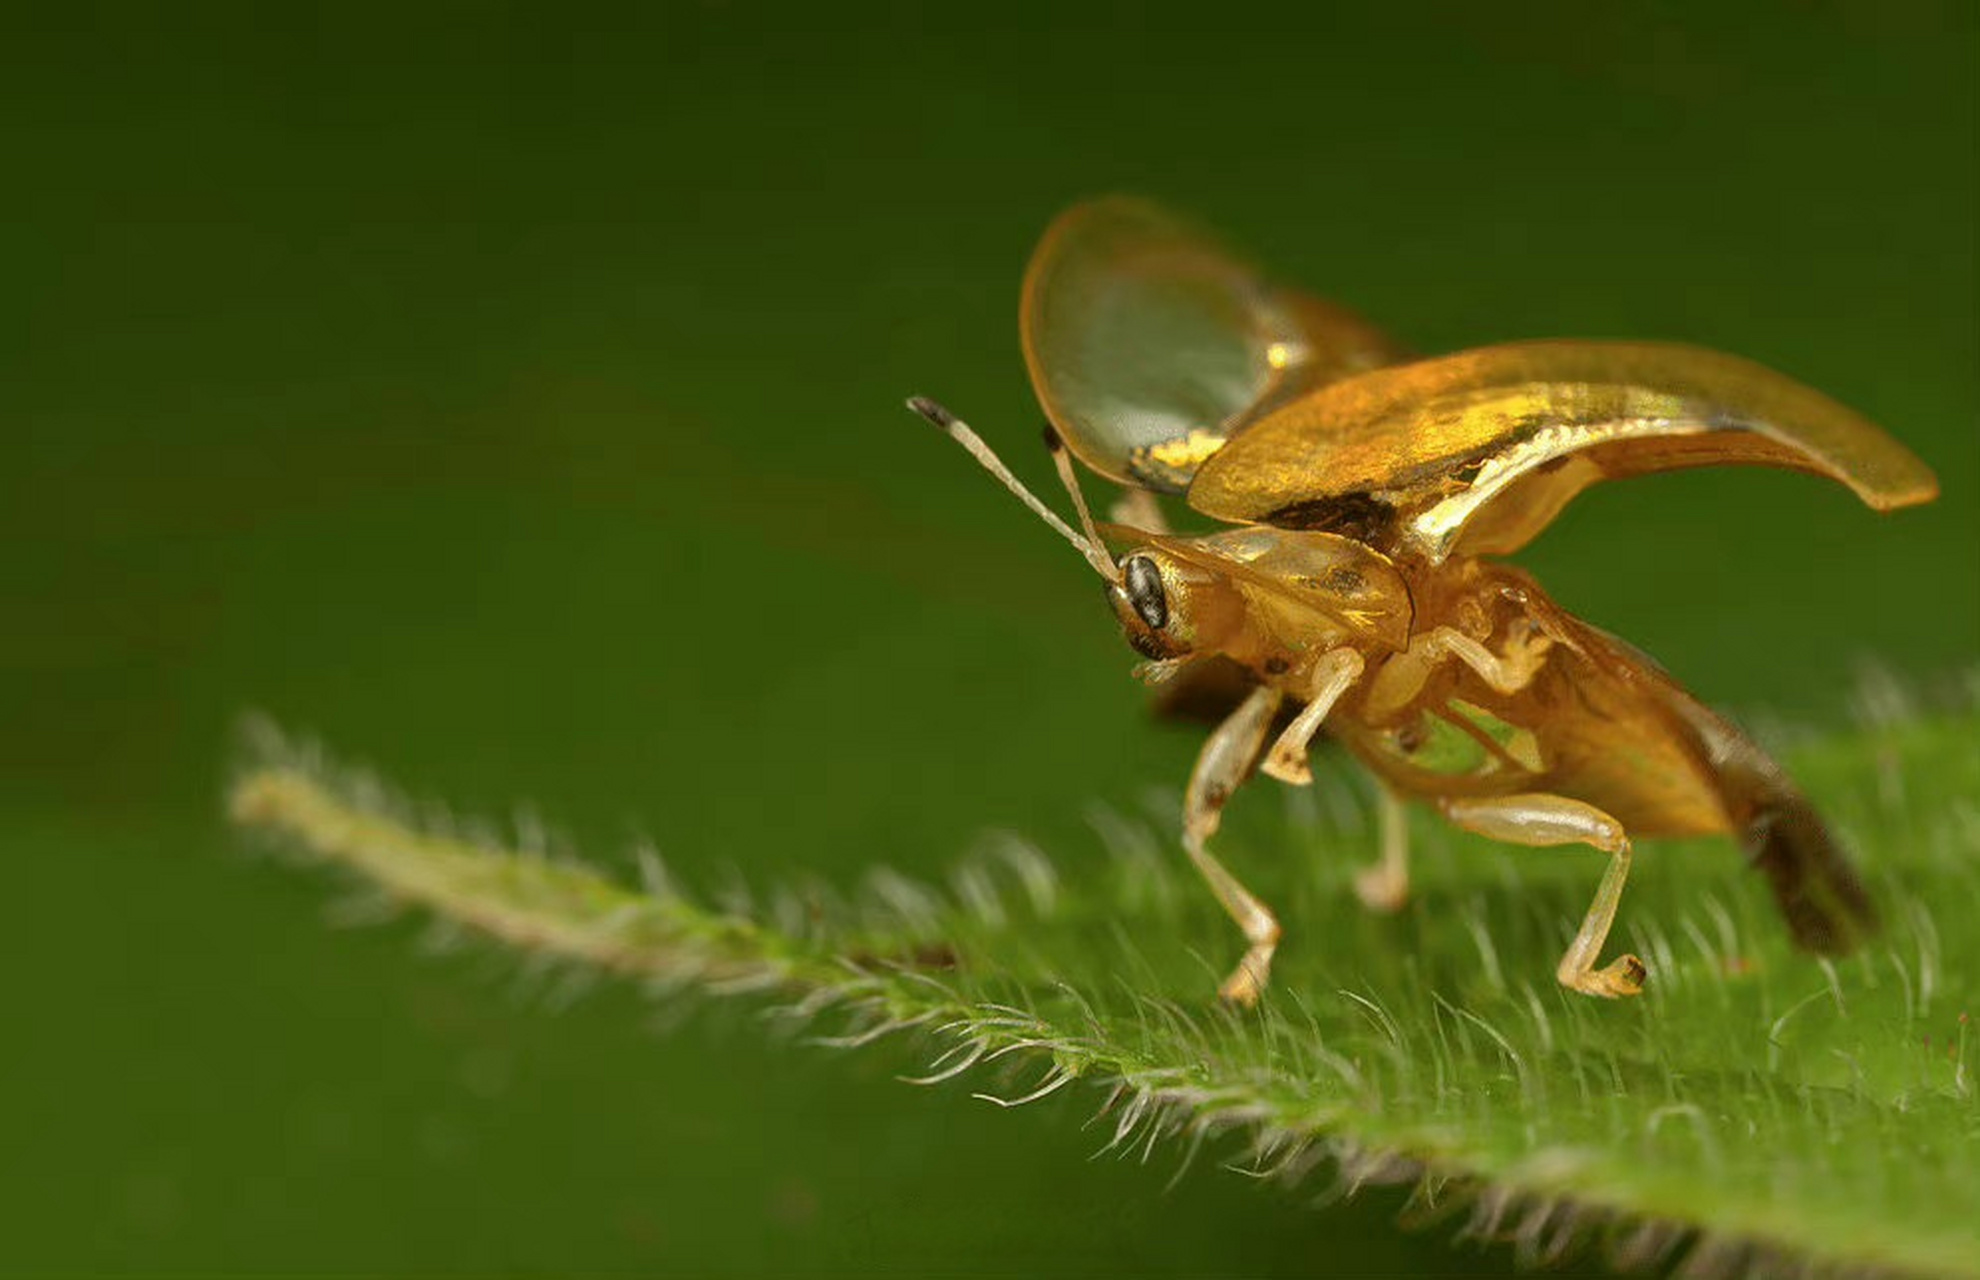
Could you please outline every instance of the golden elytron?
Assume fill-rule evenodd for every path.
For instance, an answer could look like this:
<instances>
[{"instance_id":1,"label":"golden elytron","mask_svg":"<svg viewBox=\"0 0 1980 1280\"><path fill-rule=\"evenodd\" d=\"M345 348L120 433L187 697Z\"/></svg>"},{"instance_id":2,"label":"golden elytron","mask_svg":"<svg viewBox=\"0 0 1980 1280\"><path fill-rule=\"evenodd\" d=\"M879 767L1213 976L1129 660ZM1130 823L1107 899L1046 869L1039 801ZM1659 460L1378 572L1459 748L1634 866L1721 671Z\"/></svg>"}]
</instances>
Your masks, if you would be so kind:
<instances>
[{"instance_id":1,"label":"golden elytron","mask_svg":"<svg viewBox=\"0 0 1980 1280\"><path fill-rule=\"evenodd\" d=\"M1383 798L1381 855L1355 881L1367 906L1394 911L1409 894L1404 801L1425 801L1463 829L1528 847L1584 843L1608 857L1595 897L1556 970L1565 987L1609 998L1640 992L1646 968L1631 954L1599 964L1638 837L1732 832L1769 882L1795 941L1816 952L1841 953L1875 926L1874 907L1838 844L1780 766L1628 644L1565 613L1523 571L1494 559L1534 539L1577 493L1600 480L1735 462L1797 469L1842 482L1877 511L1929 501L1938 491L1932 472L1871 422L1823 394L1740 357L1674 344L1558 340L1514 343L1419 359L1343 308L1273 285L1207 233L1147 202L1112 197L1072 208L1049 228L1026 273L1021 311L1023 347L1034 387L1051 422L1054 460L1079 516L1076 530L1028 492L968 427L926 399L909 404L950 434L1083 554L1103 578L1125 637L1169 710L1217 715L1186 790L1183 845L1249 944L1220 994L1248 1005L1264 990L1281 930L1277 918L1208 851L1226 801L1255 770L1294 786L1310 783L1309 744L1323 725L1379 778ZM1078 488L1072 458L1127 489L1110 522L1096 525ZM1171 532L1155 495L1175 495L1225 528L1197 536Z\"/></svg>"}]
</instances>

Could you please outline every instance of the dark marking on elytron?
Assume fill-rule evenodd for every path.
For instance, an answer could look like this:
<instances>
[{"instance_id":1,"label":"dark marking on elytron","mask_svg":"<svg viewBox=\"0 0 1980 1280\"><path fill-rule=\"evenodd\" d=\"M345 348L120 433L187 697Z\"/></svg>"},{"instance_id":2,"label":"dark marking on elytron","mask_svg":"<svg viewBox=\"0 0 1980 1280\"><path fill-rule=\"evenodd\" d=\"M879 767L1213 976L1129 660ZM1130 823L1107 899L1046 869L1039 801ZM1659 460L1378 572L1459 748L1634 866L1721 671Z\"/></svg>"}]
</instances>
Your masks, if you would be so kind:
<instances>
[{"instance_id":1,"label":"dark marking on elytron","mask_svg":"<svg viewBox=\"0 0 1980 1280\"><path fill-rule=\"evenodd\" d=\"M1268 674L1279 675L1286 673L1290 668L1290 663L1282 657L1274 656L1267 659L1264 664L1264 669Z\"/></svg>"},{"instance_id":2,"label":"dark marking on elytron","mask_svg":"<svg viewBox=\"0 0 1980 1280\"><path fill-rule=\"evenodd\" d=\"M1336 595L1349 596L1361 594L1365 587L1365 579L1361 572L1349 566L1334 566L1326 575L1324 583L1325 589Z\"/></svg>"},{"instance_id":3,"label":"dark marking on elytron","mask_svg":"<svg viewBox=\"0 0 1980 1280\"><path fill-rule=\"evenodd\" d=\"M1358 492L1330 498L1305 500L1293 503L1266 514L1263 523L1286 529L1321 531L1367 543L1385 542L1395 520L1395 507L1366 493Z\"/></svg>"}]
</instances>

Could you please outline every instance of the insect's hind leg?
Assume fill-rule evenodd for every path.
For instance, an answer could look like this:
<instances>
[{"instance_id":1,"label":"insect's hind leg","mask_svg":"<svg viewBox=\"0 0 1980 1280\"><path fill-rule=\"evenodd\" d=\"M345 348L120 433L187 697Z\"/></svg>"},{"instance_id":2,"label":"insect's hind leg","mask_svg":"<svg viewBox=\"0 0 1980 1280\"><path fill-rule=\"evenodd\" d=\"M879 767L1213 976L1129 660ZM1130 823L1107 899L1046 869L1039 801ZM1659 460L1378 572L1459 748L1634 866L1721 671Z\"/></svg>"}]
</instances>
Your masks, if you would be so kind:
<instances>
[{"instance_id":1,"label":"insect's hind leg","mask_svg":"<svg viewBox=\"0 0 1980 1280\"><path fill-rule=\"evenodd\" d=\"M1494 839L1535 847L1584 843L1610 854L1610 862L1578 932L1559 962L1556 975L1563 986L1591 995L1613 998L1639 994L1647 973L1641 959L1628 953L1599 969L1594 966L1610 931L1631 861L1631 844L1620 822L1601 810L1578 800L1550 794L1518 794L1504 797L1442 800L1438 806L1455 825Z\"/></svg>"},{"instance_id":2,"label":"insect's hind leg","mask_svg":"<svg viewBox=\"0 0 1980 1280\"><path fill-rule=\"evenodd\" d=\"M1222 999L1247 1007L1255 1004L1269 977L1271 963L1281 931L1274 914L1209 853L1205 844L1220 826L1222 808L1256 761L1283 696L1278 691L1262 686L1254 689L1240 706L1207 739L1195 764L1185 798L1183 839L1187 853L1226 910L1243 931L1250 949L1219 990Z\"/></svg>"}]
</instances>

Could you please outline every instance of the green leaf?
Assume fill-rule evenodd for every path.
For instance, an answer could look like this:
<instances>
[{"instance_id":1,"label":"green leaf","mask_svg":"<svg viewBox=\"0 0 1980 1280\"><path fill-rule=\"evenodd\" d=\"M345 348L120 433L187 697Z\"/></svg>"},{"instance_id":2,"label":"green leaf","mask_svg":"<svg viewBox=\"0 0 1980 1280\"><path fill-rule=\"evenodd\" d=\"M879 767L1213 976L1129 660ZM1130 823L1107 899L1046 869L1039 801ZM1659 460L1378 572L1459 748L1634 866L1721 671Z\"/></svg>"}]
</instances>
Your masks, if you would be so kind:
<instances>
[{"instance_id":1,"label":"green leaf","mask_svg":"<svg viewBox=\"0 0 1980 1280\"><path fill-rule=\"evenodd\" d=\"M1327 769L1277 814L1240 806L1218 847L1280 910L1288 938L1262 1008L1239 1014L1214 1004L1215 981L1240 951L1237 936L1176 850L1168 802L1142 816L1098 809L1095 847L1045 856L1013 837L965 864L940 888L878 869L850 896L813 886L716 909L650 875L639 889L569 859L501 848L413 823L371 783L339 777L272 737L231 793L234 818L308 857L345 866L384 893L536 958L605 969L673 990L771 994L800 1016L831 1021L833 1043L858 1044L912 1028L928 1043L931 1081L968 1077L997 1102L1018 1103L1084 1080L1105 1090L1102 1129L1117 1147L1238 1135L1256 1172L1292 1178L1325 1169L1345 1190L1370 1181L1411 1181L1418 1206L1544 1259L1596 1240L1626 1264L1683 1253L1712 1274L1778 1267L1980 1276L1980 1129L1970 1019L1980 954L1980 719L1971 710L1892 722L1804 745L1789 757L1797 776L1860 855L1888 925L1859 955L1829 963L1793 951L1762 886L1723 839L1649 844L1639 859L1613 940L1649 962L1651 985L1640 999L1609 1003L1561 991L1550 975L1603 864L1589 851L1514 851L1418 821L1416 897L1394 918L1362 913L1347 883L1372 846L1365 795Z\"/></svg>"}]
</instances>

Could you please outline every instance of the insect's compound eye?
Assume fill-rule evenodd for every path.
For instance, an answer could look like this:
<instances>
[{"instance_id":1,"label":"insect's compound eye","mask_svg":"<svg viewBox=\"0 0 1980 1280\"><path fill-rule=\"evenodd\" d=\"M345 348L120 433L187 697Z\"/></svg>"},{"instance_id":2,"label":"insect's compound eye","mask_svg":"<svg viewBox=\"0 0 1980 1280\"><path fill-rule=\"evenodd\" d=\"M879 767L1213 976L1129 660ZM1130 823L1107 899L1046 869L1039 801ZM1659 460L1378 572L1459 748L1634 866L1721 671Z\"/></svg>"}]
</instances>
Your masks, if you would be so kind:
<instances>
[{"instance_id":1,"label":"insect's compound eye","mask_svg":"<svg viewBox=\"0 0 1980 1280\"><path fill-rule=\"evenodd\" d=\"M1136 555L1130 558L1123 564L1124 584L1128 599L1138 616L1151 630L1160 631L1167 624L1169 613L1167 601L1159 570L1149 557Z\"/></svg>"}]
</instances>

